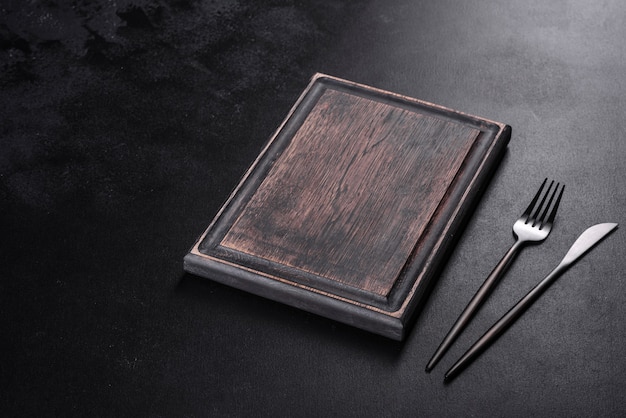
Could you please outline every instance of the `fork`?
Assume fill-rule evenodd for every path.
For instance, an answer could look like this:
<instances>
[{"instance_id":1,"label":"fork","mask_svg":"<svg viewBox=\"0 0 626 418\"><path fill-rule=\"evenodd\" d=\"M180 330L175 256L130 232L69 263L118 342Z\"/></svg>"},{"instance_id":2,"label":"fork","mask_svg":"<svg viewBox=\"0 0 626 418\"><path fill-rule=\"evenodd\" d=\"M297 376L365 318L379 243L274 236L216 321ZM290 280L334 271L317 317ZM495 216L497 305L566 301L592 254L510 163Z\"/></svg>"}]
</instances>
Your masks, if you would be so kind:
<instances>
[{"instance_id":1,"label":"fork","mask_svg":"<svg viewBox=\"0 0 626 418\"><path fill-rule=\"evenodd\" d=\"M551 232L556 214L565 186L557 183L553 189L554 181L552 180L548 188L543 192L548 180L546 177L526 210L513 225L513 233L516 238L515 242L496 266L476 293L450 330L436 351L426 367L426 372L430 372L460 334L493 289L522 248L529 243L539 243L545 240Z\"/></svg>"}]
</instances>

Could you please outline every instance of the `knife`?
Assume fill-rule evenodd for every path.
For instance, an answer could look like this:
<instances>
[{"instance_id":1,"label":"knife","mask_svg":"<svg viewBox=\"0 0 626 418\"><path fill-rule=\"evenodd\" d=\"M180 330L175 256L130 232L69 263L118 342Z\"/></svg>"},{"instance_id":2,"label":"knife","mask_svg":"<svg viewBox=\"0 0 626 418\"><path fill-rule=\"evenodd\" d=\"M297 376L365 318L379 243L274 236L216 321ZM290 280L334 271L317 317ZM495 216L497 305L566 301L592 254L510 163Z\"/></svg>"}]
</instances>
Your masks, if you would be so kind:
<instances>
[{"instance_id":1,"label":"knife","mask_svg":"<svg viewBox=\"0 0 626 418\"><path fill-rule=\"evenodd\" d=\"M565 256L555 269L553 270L486 332L448 371L445 375L444 381L447 382L454 378L492 343L511 325L517 320L528 307L538 299L541 295L561 274L595 245L599 242L619 225L615 223L601 223L593 226L584 231L573 244Z\"/></svg>"}]
</instances>

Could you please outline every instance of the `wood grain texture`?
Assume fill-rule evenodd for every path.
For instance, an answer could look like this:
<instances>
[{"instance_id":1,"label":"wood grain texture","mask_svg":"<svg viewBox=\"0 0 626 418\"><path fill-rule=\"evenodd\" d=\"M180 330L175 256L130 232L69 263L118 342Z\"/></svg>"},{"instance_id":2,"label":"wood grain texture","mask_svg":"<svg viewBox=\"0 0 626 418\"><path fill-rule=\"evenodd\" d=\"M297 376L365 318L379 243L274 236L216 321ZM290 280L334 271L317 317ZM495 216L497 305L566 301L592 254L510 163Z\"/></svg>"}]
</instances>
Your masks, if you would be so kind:
<instances>
[{"instance_id":1,"label":"wood grain texture","mask_svg":"<svg viewBox=\"0 0 626 418\"><path fill-rule=\"evenodd\" d=\"M440 119L336 90L326 90L303 124L222 241L222 245L254 256L299 269L383 296L388 295L413 249L430 220L480 131L457 122Z\"/></svg>"},{"instance_id":2,"label":"wood grain texture","mask_svg":"<svg viewBox=\"0 0 626 418\"><path fill-rule=\"evenodd\" d=\"M218 214L184 259L186 271L395 339L402 339L413 316L434 280L494 168L502 156L510 137L510 127L421 101L324 75L316 75Z\"/></svg>"}]
</instances>

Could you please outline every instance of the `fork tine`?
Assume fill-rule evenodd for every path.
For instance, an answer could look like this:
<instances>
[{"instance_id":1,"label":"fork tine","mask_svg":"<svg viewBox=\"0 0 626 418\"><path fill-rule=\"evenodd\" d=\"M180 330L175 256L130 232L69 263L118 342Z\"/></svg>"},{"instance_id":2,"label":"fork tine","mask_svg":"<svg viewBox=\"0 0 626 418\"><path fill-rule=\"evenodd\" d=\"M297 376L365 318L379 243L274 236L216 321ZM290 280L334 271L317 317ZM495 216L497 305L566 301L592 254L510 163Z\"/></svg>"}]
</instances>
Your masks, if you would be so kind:
<instances>
[{"instance_id":1,"label":"fork tine","mask_svg":"<svg viewBox=\"0 0 626 418\"><path fill-rule=\"evenodd\" d=\"M561 190L552 209L548 218L542 226L548 224L552 224L556 215L556 213L564 191L565 185L561 185ZM558 186L557 184L557 188L558 190ZM556 193L556 188L555 191Z\"/></svg>"},{"instance_id":2,"label":"fork tine","mask_svg":"<svg viewBox=\"0 0 626 418\"><path fill-rule=\"evenodd\" d=\"M550 209L552 202L558 191L560 183L557 183L555 187L551 192L550 197L546 205L544 207L543 205L543 210L538 218L536 218L535 223L539 223L539 229L540 229L548 222L544 222L546 214L547 214L549 209ZM544 200L542 201L542 205L551 189L551 187L548 190L548 191L544 197ZM550 186L552 186L552 182L551 184Z\"/></svg>"},{"instance_id":3,"label":"fork tine","mask_svg":"<svg viewBox=\"0 0 626 418\"><path fill-rule=\"evenodd\" d=\"M531 212L540 196L543 189L547 181L547 178L545 178L539 189L534 197L528 207L522 215L522 218L523 216L525 222L529 219Z\"/></svg>"},{"instance_id":4,"label":"fork tine","mask_svg":"<svg viewBox=\"0 0 626 418\"><path fill-rule=\"evenodd\" d=\"M539 217L541 210L544 206L546 200L551 190L554 183L553 179L550 184L542 198L540 203L536 208L534 211L533 215L529 218L529 223L531 219L532 221L532 226L535 226L539 221L540 223ZM549 207L549 202L548 205Z\"/></svg>"}]
</instances>

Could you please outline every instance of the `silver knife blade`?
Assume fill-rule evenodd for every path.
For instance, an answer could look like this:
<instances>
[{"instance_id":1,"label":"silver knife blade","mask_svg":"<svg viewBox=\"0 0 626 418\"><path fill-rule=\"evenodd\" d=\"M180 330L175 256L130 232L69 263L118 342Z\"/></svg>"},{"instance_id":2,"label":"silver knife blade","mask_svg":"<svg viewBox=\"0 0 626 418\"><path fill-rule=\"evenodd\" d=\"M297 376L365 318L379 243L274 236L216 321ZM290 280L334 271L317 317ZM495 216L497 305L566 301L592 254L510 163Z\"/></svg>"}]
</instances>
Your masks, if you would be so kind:
<instances>
[{"instance_id":1,"label":"silver knife blade","mask_svg":"<svg viewBox=\"0 0 626 418\"><path fill-rule=\"evenodd\" d=\"M569 265L576 261L597 243L601 240L619 225L616 223L601 223L588 228L581 234L571 247L559 265Z\"/></svg>"}]
</instances>

